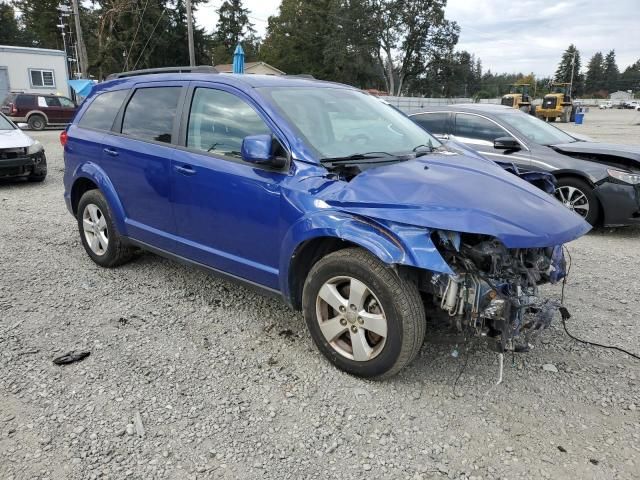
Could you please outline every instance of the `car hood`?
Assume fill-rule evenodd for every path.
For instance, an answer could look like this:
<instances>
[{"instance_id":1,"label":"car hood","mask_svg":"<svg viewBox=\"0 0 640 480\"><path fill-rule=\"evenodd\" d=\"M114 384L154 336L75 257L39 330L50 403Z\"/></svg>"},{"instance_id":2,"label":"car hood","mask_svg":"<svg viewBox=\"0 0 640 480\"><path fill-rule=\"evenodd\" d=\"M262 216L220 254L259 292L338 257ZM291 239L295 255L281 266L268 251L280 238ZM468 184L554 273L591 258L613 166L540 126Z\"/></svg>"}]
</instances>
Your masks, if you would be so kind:
<instances>
[{"instance_id":1,"label":"car hood","mask_svg":"<svg viewBox=\"0 0 640 480\"><path fill-rule=\"evenodd\" d=\"M616 160L610 157L616 157L625 159L629 166L635 169L640 169L640 146L580 141L571 143L554 145L550 146L557 151L568 154L582 154L586 155L593 154L594 157L588 159L594 161L599 161L598 156L603 156L601 163L610 164L612 159L614 164Z\"/></svg>"},{"instance_id":2,"label":"car hood","mask_svg":"<svg viewBox=\"0 0 640 480\"><path fill-rule=\"evenodd\" d=\"M35 142L32 138L25 134L19 129L13 130L0 130L0 148L19 148L31 146Z\"/></svg>"},{"instance_id":3,"label":"car hood","mask_svg":"<svg viewBox=\"0 0 640 480\"><path fill-rule=\"evenodd\" d=\"M484 159L452 154L446 155L431 154L420 158L367 170L356 176L339 190L327 195L326 202L335 208L378 220L465 233L485 234L499 238L508 248L527 248L552 246L571 241L589 231L591 227L578 215L566 208L552 196Z\"/></svg>"}]
</instances>

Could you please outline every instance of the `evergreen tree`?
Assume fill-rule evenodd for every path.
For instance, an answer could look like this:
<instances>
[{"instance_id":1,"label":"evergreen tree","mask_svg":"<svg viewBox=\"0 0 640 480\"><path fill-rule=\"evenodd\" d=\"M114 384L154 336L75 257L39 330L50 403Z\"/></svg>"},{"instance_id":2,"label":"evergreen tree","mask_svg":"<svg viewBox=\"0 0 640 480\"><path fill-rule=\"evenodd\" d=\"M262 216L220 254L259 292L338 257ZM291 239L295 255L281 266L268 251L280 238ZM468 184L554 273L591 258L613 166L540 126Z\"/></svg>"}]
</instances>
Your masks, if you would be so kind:
<instances>
[{"instance_id":1,"label":"evergreen tree","mask_svg":"<svg viewBox=\"0 0 640 480\"><path fill-rule=\"evenodd\" d=\"M618 67L616 63L615 55L615 51L611 50L606 56L604 60L604 88L610 92L618 91L618 84L620 77L620 73Z\"/></svg>"},{"instance_id":2,"label":"evergreen tree","mask_svg":"<svg viewBox=\"0 0 640 480\"><path fill-rule=\"evenodd\" d=\"M213 36L213 51L214 63L221 64L231 63L233 58L233 54L237 45L242 42L245 58L249 61L257 57L259 45L259 39L255 36L256 32L253 24L248 17L249 11L243 5L242 0L225 0L217 11L219 16L215 32Z\"/></svg>"},{"instance_id":3,"label":"evergreen tree","mask_svg":"<svg viewBox=\"0 0 640 480\"><path fill-rule=\"evenodd\" d=\"M15 0L14 5L20 11L22 23L25 31L29 33L33 39L33 46L37 47L63 50L63 44L60 31L57 26L59 23L59 18L58 5L62 2L59 0ZM1 29L0 30L4 30L4 23Z\"/></svg>"},{"instance_id":4,"label":"evergreen tree","mask_svg":"<svg viewBox=\"0 0 640 480\"><path fill-rule=\"evenodd\" d=\"M601 52L596 52L590 60L587 66L585 85L585 91L589 94L593 94L601 90L605 89L605 75L604 58Z\"/></svg>"},{"instance_id":5,"label":"evergreen tree","mask_svg":"<svg viewBox=\"0 0 640 480\"><path fill-rule=\"evenodd\" d=\"M30 37L20 25L16 17L14 8L11 4L0 3L0 45L30 46Z\"/></svg>"},{"instance_id":6,"label":"evergreen tree","mask_svg":"<svg viewBox=\"0 0 640 480\"><path fill-rule=\"evenodd\" d=\"M580 54L575 45L571 44L563 54L555 75L555 81L559 83L571 83L572 71L573 69L573 88L572 95L577 96L581 94L583 90L583 86L582 77L580 73L581 63Z\"/></svg>"},{"instance_id":7,"label":"evergreen tree","mask_svg":"<svg viewBox=\"0 0 640 480\"><path fill-rule=\"evenodd\" d=\"M622 74L619 82L621 90L631 90L635 92L640 92L640 58L635 63L626 68Z\"/></svg>"}]
</instances>

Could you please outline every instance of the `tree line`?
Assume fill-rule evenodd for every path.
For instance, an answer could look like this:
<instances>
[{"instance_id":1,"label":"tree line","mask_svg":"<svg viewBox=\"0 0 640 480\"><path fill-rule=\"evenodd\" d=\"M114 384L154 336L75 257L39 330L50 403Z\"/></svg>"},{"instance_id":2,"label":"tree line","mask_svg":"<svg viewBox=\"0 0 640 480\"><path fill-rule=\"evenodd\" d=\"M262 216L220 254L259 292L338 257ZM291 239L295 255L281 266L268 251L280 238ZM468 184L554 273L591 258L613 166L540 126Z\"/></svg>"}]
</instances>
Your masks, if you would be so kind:
<instances>
[{"instance_id":1,"label":"tree line","mask_svg":"<svg viewBox=\"0 0 640 480\"><path fill-rule=\"evenodd\" d=\"M219 19L211 34L197 24L194 31L196 62L200 64L229 64L237 43L242 43L248 61L264 61L290 74L310 74L317 78L340 82L399 95L490 98L507 93L511 83L528 83L538 96L547 92L552 81L569 81L572 62L574 69L574 95L606 96L608 92L620 89L640 90L640 60L621 73L617 67L613 50L604 55L596 53L588 63L586 73L581 73L580 51L572 44L563 54L554 78L535 78L533 74L508 74L483 71L482 60L469 52L456 50L460 31L459 25L445 17L446 0L282 0L277 13L269 17L265 37L258 37L249 12L240 0L224 0L218 9ZM91 0L90 4L82 1L80 16L89 58L89 74L99 80L117 71L188 64L186 13L185 0ZM66 0L15 0L0 4L0 44L62 49L58 5ZM67 34L73 35L73 21L66 19ZM192 0L195 11L208 0Z\"/></svg>"}]
</instances>

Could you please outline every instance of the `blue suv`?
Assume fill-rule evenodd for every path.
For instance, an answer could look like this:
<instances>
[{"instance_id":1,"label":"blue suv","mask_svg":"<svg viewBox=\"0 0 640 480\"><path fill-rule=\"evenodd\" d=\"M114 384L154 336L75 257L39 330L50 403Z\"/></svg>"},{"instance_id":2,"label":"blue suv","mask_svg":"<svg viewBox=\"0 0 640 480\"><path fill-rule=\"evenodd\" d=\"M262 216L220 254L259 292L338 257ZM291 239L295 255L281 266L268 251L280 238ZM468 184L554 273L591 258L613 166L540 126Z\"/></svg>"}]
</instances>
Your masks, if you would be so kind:
<instances>
[{"instance_id":1,"label":"blue suv","mask_svg":"<svg viewBox=\"0 0 640 480\"><path fill-rule=\"evenodd\" d=\"M305 78L223 74L199 69L177 73L129 72L98 85L83 104L71 125L61 134L65 161L65 198L69 211L76 217L82 242L89 257L101 267L114 267L130 260L135 249L144 249L220 273L281 297L293 308L302 310L309 330L320 351L340 369L362 377L389 377L413 360L423 343L427 317L443 316L459 328L490 337L499 351L526 346L530 335L548 325L559 305L538 295L538 285L561 280L565 274L562 245L589 231L590 225L551 196L482 157L448 150L406 116L362 91L348 86Z\"/></svg>"}]
</instances>

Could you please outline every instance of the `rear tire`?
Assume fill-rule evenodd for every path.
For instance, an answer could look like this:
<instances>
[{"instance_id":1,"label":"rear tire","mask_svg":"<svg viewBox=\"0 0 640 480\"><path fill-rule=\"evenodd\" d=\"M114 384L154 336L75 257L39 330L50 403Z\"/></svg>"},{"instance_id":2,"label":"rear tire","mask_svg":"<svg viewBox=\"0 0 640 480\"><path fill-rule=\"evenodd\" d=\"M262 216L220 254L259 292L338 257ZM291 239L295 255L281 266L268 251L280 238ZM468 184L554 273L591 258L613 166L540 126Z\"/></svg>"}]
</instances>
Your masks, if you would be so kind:
<instances>
[{"instance_id":1,"label":"rear tire","mask_svg":"<svg viewBox=\"0 0 640 480\"><path fill-rule=\"evenodd\" d=\"M600 203L594 192L592 187L582 180L577 178L568 177L558 179L555 196L566 207L574 211L585 219L589 223L593 226L597 225L600 218L601 210Z\"/></svg>"},{"instance_id":2,"label":"rear tire","mask_svg":"<svg viewBox=\"0 0 640 480\"><path fill-rule=\"evenodd\" d=\"M358 248L349 248L329 254L316 263L308 274L303 291L303 310L305 319L313 340L322 354L339 369L356 376L372 378L386 378L396 374L416 357L424 341L426 320L423 304L417 288L413 283L399 277L395 271L368 252Z\"/></svg>"},{"instance_id":3,"label":"rear tire","mask_svg":"<svg viewBox=\"0 0 640 480\"><path fill-rule=\"evenodd\" d=\"M30 129L39 131L44 130L47 124L46 120L43 116L38 114L35 114L30 116L28 120L28 124Z\"/></svg>"},{"instance_id":4,"label":"rear tire","mask_svg":"<svg viewBox=\"0 0 640 480\"><path fill-rule=\"evenodd\" d=\"M77 221L82 243L87 253L92 260L101 267L110 268L124 264L132 258L133 249L126 244L115 228L111 211L107 202L102 193L95 189L86 192L80 199L77 210Z\"/></svg>"}]
</instances>

